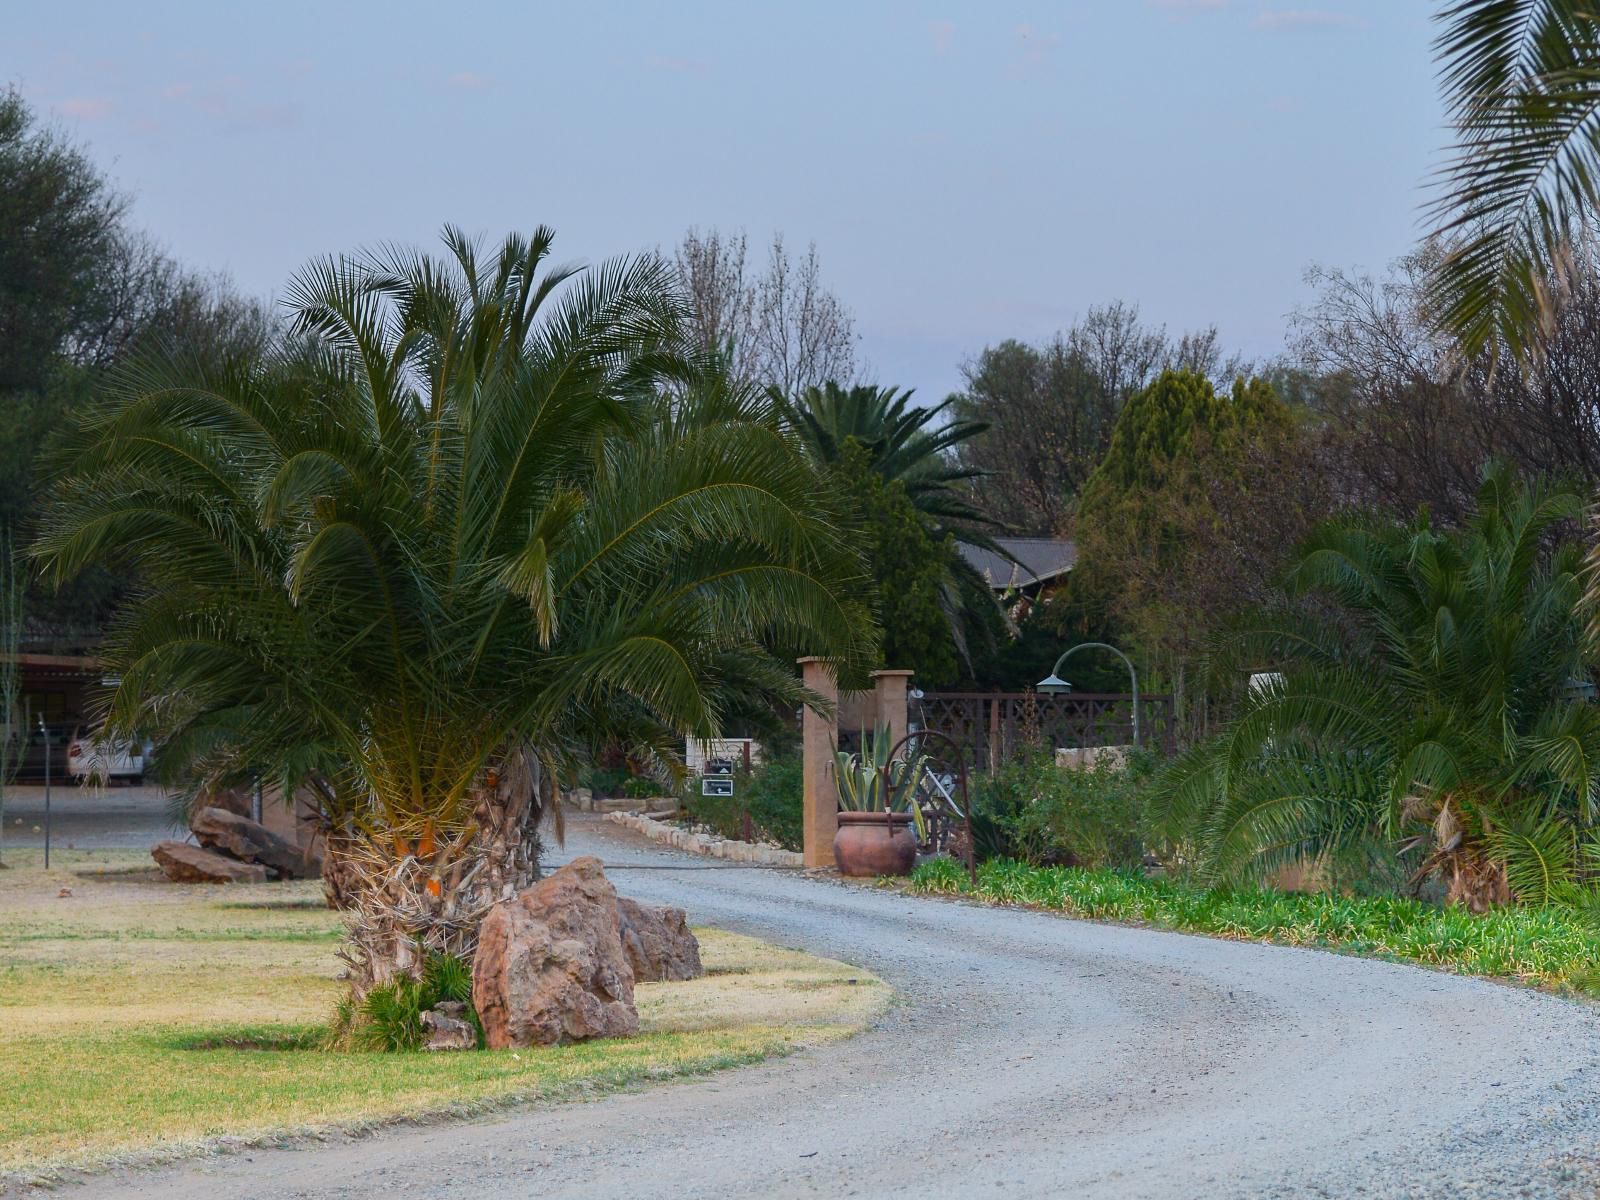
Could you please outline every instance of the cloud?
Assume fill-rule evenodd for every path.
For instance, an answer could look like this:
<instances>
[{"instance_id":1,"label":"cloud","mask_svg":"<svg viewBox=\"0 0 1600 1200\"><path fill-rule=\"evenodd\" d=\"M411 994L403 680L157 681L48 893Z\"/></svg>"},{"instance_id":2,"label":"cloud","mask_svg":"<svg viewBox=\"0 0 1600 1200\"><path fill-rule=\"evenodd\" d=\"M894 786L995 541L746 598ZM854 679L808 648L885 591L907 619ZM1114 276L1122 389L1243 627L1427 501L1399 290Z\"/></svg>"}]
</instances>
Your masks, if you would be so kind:
<instances>
[{"instance_id":1,"label":"cloud","mask_svg":"<svg viewBox=\"0 0 1600 1200\"><path fill-rule=\"evenodd\" d=\"M159 94L164 98L170 100L183 100L193 92L193 85L189 83L176 83L162 87Z\"/></svg>"},{"instance_id":2,"label":"cloud","mask_svg":"<svg viewBox=\"0 0 1600 1200\"><path fill-rule=\"evenodd\" d=\"M1358 28L1362 23L1359 18L1351 14L1315 9L1266 10L1255 17L1251 25L1257 29L1275 32L1304 31L1326 31Z\"/></svg>"},{"instance_id":3,"label":"cloud","mask_svg":"<svg viewBox=\"0 0 1600 1200\"><path fill-rule=\"evenodd\" d=\"M451 74L446 80L447 86L454 90L463 91L486 91L492 86L492 82L488 78L473 71L461 71Z\"/></svg>"},{"instance_id":4,"label":"cloud","mask_svg":"<svg viewBox=\"0 0 1600 1200\"><path fill-rule=\"evenodd\" d=\"M950 49L955 29L954 23L947 20L937 20L930 23L928 28L932 41L934 54L945 55Z\"/></svg>"},{"instance_id":5,"label":"cloud","mask_svg":"<svg viewBox=\"0 0 1600 1200\"><path fill-rule=\"evenodd\" d=\"M87 121L103 119L109 116L114 109L111 100L95 97L75 97L63 101L57 106L64 115Z\"/></svg>"},{"instance_id":6,"label":"cloud","mask_svg":"<svg viewBox=\"0 0 1600 1200\"><path fill-rule=\"evenodd\" d=\"M1148 4L1155 9L1169 13L1174 20L1201 14L1220 11L1227 6L1228 0L1147 0Z\"/></svg>"}]
</instances>

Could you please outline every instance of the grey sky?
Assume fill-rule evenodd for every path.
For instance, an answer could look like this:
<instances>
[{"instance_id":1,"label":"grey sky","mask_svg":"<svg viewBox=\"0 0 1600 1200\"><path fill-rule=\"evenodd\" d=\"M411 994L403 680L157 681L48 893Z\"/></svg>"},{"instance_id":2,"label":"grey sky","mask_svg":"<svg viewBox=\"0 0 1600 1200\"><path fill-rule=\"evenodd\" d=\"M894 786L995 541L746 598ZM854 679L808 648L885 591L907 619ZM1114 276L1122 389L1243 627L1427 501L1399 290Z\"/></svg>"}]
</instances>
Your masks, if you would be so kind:
<instances>
[{"instance_id":1,"label":"grey sky","mask_svg":"<svg viewBox=\"0 0 1600 1200\"><path fill-rule=\"evenodd\" d=\"M827 283L853 308L873 375L935 399L959 383L959 363L1002 337L1043 338L1093 304L1122 297L1174 331L1216 322L1225 345L1259 357L1282 346L1286 315L1308 295L1300 277L1310 263L1377 269L1417 241L1424 182L1443 140L1429 47L1432 4L1419 0L1062 0L1055 3L565 3L50 3L22 0L6 14L0 73L89 148L135 198L134 217L188 263L229 272L243 289L270 294L308 257L389 239L430 244L444 221L491 235L544 222L558 230L558 256L591 259L674 242L688 225L743 227L757 244L780 228L793 244L816 241Z\"/></svg>"}]
</instances>

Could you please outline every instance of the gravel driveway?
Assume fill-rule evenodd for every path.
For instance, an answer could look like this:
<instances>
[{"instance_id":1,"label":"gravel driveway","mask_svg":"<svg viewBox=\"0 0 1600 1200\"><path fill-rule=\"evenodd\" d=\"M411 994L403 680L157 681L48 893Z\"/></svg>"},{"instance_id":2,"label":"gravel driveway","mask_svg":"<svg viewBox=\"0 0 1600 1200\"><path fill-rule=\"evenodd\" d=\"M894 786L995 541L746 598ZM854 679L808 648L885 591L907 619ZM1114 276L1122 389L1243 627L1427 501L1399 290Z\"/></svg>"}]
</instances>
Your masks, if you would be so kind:
<instances>
[{"instance_id":1,"label":"gravel driveway","mask_svg":"<svg viewBox=\"0 0 1600 1200\"><path fill-rule=\"evenodd\" d=\"M573 820L564 854L601 853L625 894L686 906L692 919L869 966L897 989L901 1000L878 1028L844 1044L700 1080L461 1124L435 1125L300 1149L260 1151L94 1180L66 1195L206 1198L750 1197L1427 1197L1596 1196L1600 1153L1600 1046L1594 1009L1507 987L1312 951L1218 941L898 895L773 871L717 865L645 844L613 826Z\"/></svg>"}]
</instances>

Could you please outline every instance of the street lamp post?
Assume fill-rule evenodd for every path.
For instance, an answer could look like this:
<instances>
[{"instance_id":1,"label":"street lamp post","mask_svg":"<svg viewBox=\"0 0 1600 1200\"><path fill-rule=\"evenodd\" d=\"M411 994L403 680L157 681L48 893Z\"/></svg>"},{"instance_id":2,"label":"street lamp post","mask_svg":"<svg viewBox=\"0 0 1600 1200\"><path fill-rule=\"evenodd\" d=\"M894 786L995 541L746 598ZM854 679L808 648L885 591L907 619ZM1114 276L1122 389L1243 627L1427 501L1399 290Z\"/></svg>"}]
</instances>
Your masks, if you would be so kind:
<instances>
[{"instance_id":1,"label":"street lamp post","mask_svg":"<svg viewBox=\"0 0 1600 1200\"><path fill-rule=\"evenodd\" d=\"M39 727L44 739L45 751L45 784L44 867L48 871L50 863L51 835L51 740L42 712L39 717Z\"/></svg>"},{"instance_id":2,"label":"street lamp post","mask_svg":"<svg viewBox=\"0 0 1600 1200\"><path fill-rule=\"evenodd\" d=\"M1049 694L1063 694L1071 691L1071 684L1059 676L1060 670L1069 657L1080 650L1099 649L1110 651L1122 659L1130 672L1132 707L1132 743L1136 748L1139 744L1139 697L1137 675L1134 665L1125 653L1110 644L1094 642L1078 644L1063 652L1057 660L1049 675L1035 686L1038 692Z\"/></svg>"}]
</instances>

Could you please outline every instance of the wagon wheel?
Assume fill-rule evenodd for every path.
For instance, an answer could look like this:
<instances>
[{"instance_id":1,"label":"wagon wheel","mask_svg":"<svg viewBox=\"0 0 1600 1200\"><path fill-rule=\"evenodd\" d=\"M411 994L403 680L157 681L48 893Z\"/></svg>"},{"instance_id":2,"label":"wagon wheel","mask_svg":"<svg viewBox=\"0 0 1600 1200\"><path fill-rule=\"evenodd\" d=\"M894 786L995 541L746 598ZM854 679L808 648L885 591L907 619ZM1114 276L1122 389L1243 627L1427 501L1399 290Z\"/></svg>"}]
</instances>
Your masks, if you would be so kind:
<instances>
[{"instance_id":1,"label":"wagon wheel","mask_svg":"<svg viewBox=\"0 0 1600 1200\"><path fill-rule=\"evenodd\" d=\"M925 761L925 770L914 799L921 812L926 835L919 847L919 854L944 853L958 847L972 882L976 886L975 847L971 823L971 801L967 760L972 750L940 731L925 729L906 734L891 750L888 757L891 762L898 758L913 760L919 756Z\"/></svg>"}]
</instances>

